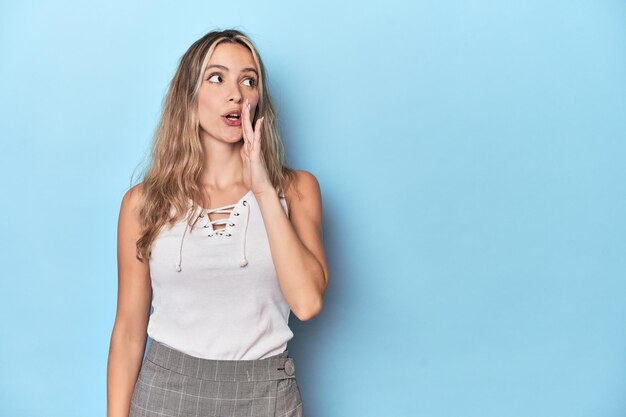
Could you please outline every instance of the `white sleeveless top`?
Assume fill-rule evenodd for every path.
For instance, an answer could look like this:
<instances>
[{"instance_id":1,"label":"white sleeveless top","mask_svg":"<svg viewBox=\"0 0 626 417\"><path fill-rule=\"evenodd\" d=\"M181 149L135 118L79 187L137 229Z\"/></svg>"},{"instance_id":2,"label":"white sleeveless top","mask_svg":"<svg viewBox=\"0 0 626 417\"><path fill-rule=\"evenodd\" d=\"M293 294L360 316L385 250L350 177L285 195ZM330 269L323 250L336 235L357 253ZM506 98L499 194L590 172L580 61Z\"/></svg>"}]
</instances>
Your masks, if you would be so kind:
<instances>
[{"instance_id":1,"label":"white sleeveless top","mask_svg":"<svg viewBox=\"0 0 626 417\"><path fill-rule=\"evenodd\" d=\"M198 220L192 227L187 217L170 228L164 227L153 243L149 262L153 294L153 312L149 318L147 332L151 338L190 355L207 359L232 360L251 360L262 359L283 352L293 335L288 325L290 309L280 289L261 212L253 192L249 190L237 203L212 209L197 208L191 217ZM211 221L207 213L230 213L228 218ZM280 197L280 202L288 216L288 208L284 197ZM227 226L214 229L214 224Z\"/></svg>"}]
</instances>

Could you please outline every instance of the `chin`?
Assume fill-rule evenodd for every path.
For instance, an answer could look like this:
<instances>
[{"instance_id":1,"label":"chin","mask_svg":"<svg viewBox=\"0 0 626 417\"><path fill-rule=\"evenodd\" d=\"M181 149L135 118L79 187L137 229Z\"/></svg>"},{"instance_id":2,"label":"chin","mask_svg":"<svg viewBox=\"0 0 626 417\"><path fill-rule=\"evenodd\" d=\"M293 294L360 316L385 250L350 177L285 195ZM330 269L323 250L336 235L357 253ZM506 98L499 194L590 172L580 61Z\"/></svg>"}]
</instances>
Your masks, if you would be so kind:
<instances>
[{"instance_id":1,"label":"chin","mask_svg":"<svg viewBox=\"0 0 626 417\"><path fill-rule=\"evenodd\" d=\"M243 136L238 136L240 137L229 137L226 141L230 143L236 143L240 142L244 140Z\"/></svg>"}]
</instances>

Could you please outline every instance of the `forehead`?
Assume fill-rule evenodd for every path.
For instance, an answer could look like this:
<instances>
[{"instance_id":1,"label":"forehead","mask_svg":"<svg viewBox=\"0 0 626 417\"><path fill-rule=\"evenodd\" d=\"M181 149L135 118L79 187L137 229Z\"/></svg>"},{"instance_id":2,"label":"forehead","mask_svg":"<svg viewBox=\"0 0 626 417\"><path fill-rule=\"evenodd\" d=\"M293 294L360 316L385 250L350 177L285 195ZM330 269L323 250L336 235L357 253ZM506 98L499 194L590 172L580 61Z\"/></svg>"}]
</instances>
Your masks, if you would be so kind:
<instances>
[{"instance_id":1,"label":"forehead","mask_svg":"<svg viewBox=\"0 0 626 417\"><path fill-rule=\"evenodd\" d=\"M255 61L249 49L240 44L228 43L220 43L215 48L208 62L207 67L210 65L217 64L236 70L247 67L257 68Z\"/></svg>"}]
</instances>

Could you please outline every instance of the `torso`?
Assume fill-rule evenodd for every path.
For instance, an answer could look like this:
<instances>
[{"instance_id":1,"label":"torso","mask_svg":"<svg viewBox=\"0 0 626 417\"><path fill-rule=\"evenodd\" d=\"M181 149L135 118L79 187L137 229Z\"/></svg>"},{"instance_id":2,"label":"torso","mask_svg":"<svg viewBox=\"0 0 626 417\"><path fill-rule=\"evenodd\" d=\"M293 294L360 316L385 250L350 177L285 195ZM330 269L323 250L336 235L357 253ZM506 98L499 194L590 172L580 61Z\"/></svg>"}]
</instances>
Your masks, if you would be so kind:
<instances>
[{"instance_id":1,"label":"torso","mask_svg":"<svg viewBox=\"0 0 626 417\"><path fill-rule=\"evenodd\" d=\"M191 227L184 218L160 233L154 241L150 263L154 310L148 322L148 334L155 340L194 356L212 359L260 359L282 352L293 335L288 325L290 309L280 289L260 208L252 190L248 191L239 195L214 194L210 208L227 206L237 201L232 214L210 213L210 221L229 218L232 222L224 236L214 232L228 228L222 224L207 227L206 210L195 208L206 213ZM289 209L285 198L280 198L281 204L289 218Z\"/></svg>"}]
</instances>

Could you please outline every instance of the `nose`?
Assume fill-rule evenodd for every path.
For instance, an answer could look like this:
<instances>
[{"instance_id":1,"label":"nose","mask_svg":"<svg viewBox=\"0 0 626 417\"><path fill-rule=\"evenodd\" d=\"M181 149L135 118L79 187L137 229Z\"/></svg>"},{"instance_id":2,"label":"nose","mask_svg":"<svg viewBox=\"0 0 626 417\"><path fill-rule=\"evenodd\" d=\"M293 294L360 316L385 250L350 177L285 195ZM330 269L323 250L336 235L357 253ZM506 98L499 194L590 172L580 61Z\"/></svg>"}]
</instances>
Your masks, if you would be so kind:
<instances>
[{"instance_id":1,"label":"nose","mask_svg":"<svg viewBox=\"0 0 626 417\"><path fill-rule=\"evenodd\" d=\"M238 85L235 85L229 94L229 101L237 103L240 103L242 100L242 95L240 89Z\"/></svg>"}]
</instances>

